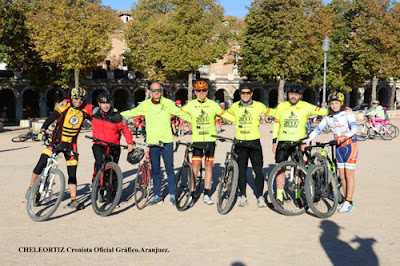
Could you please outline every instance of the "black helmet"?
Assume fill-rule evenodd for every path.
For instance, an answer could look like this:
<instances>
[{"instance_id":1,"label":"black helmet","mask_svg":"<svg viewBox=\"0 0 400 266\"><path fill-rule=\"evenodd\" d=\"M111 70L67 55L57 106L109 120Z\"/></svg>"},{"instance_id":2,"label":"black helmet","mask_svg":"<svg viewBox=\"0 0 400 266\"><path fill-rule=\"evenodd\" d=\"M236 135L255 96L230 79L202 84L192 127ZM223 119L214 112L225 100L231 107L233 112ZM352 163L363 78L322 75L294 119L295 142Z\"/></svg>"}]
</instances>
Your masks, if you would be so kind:
<instances>
[{"instance_id":1,"label":"black helmet","mask_svg":"<svg viewBox=\"0 0 400 266\"><path fill-rule=\"evenodd\" d=\"M239 85L239 92L243 90L244 89L249 89L252 93L254 90L253 86L249 83L243 83Z\"/></svg>"},{"instance_id":2,"label":"black helmet","mask_svg":"<svg viewBox=\"0 0 400 266\"><path fill-rule=\"evenodd\" d=\"M294 83L290 85L288 89L288 92L293 93L302 94L303 90L302 86L301 85L297 83Z\"/></svg>"},{"instance_id":3,"label":"black helmet","mask_svg":"<svg viewBox=\"0 0 400 266\"><path fill-rule=\"evenodd\" d=\"M100 93L97 97L97 101L101 103L111 103L111 97L109 93L107 92L104 92Z\"/></svg>"},{"instance_id":4,"label":"black helmet","mask_svg":"<svg viewBox=\"0 0 400 266\"><path fill-rule=\"evenodd\" d=\"M127 161L132 164L136 164L140 162L144 156L145 155L145 151L141 148L135 148L135 149L128 153L127 157Z\"/></svg>"}]
</instances>

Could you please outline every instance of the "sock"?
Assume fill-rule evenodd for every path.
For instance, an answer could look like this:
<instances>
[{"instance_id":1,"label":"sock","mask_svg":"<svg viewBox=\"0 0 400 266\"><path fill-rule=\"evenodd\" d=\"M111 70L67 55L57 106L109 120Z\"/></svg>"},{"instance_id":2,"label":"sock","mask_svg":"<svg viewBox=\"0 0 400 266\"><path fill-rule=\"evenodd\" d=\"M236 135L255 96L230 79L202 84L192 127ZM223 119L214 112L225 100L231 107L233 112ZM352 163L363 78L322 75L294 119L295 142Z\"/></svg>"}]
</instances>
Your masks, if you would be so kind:
<instances>
[{"instance_id":1,"label":"sock","mask_svg":"<svg viewBox=\"0 0 400 266\"><path fill-rule=\"evenodd\" d=\"M348 201L351 205L352 203L352 198L350 198L346 197L346 201Z\"/></svg>"},{"instance_id":2,"label":"sock","mask_svg":"<svg viewBox=\"0 0 400 266\"><path fill-rule=\"evenodd\" d=\"M280 200L281 201L283 201L283 189L277 189L277 194L276 198Z\"/></svg>"},{"instance_id":3,"label":"sock","mask_svg":"<svg viewBox=\"0 0 400 266\"><path fill-rule=\"evenodd\" d=\"M208 197L209 193L209 189L204 189L204 195L207 195Z\"/></svg>"},{"instance_id":4,"label":"sock","mask_svg":"<svg viewBox=\"0 0 400 266\"><path fill-rule=\"evenodd\" d=\"M76 197L74 197L72 198L71 196L71 201L75 201L76 199Z\"/></svg>"},{"instance_id":5,"label":"sock","mask_svg":"<svg viewBox=\"0 0 400 266\"><path fill-rule=\"evenodd\" d=\"M300 189L295 189L296 196L296 200L297 199L301 197L301 194L302 190Z\"/></svg>"}]
</instances>

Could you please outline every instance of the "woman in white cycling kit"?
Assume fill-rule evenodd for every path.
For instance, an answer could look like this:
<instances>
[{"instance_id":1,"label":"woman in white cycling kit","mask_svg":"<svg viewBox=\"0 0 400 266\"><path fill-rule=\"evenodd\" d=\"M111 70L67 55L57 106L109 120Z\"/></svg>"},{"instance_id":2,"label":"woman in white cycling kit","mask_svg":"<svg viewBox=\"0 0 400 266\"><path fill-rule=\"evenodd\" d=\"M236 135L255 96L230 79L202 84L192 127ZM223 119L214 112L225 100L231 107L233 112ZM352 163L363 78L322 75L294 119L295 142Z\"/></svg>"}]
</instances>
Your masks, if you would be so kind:
<instances>
[{"instance_id":1,"label":"woman in white cycling kit","mask_svg":"<svg viewBox=\"0 0 400 266\"><path fill-rule=\"evenodd\" d=\"M333 133L337 142L336 154L337 164L345 196L345 200L337 206L340 213L345 213L350 212L353 208L352 198L354 193L355 183L354 173L358 156L358 150L356 134L358 130L356 120L351 110L347 110L344 101L344 95L339 92L333 92L328 96L329 108L329 113L314 130L314 131L310 133L309 137L305 142L308 144L328 125Z\"/></svg>"}]
</instances>

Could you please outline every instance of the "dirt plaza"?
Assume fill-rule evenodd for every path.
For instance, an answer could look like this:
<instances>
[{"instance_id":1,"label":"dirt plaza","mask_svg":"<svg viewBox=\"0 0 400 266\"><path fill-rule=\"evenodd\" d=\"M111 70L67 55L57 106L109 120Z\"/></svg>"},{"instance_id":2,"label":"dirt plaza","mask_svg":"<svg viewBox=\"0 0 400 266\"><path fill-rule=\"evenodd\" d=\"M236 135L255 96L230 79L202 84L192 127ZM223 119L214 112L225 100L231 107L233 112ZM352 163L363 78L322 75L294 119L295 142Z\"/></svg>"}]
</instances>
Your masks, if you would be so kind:
<instances>
[{"instance_id":1,"label":"dirt plaza","mask_svg":"<svg viewBox=\"0 0 400 266\"><path fill-rule=\"evenodd\" d=\"M163 204L147 207L140 212L134 205L133 188L138 165L131 165L126 160L127 151L123 149L119 163L124 175L124 183L120 206L108 217L97 216L91 207L89 185L92 174L94 161L90 141L84 135L91 135L90 131L81 132L78 143L79 154L78 179L78 200L84 203L85 209L77 211L65 207L69 201L69 192L58 209L48 221L36 223L27 216L24 194L29 184L30 176L44 146L39 142L12 143L11 138L19 134L25 133L27 129L0 132L0 162L2 186L0 187L1 237L0 261L1 265L50 263L65 264L81 264L184 265L375 265L398 265L400 261L400 223L399 192L400 176L398 172L400 137L390 141L374 140L359 142L359 156L356 172L356 185L353 211L347 214L336 213L328 219L318 219L310 212L294 217L284 216L268 208L258 208L254 192L254 178L250 167L248 171L249 188L247 192L250 204L243 208L236 206L226 215L219 215L215 205L207 206L200 200L190 209L180 213L169 201L164 179L163 187L165 199ZM274 165L271 136L272 124L262 124L260 128L264 159L264 173L266 177ZM212 200L216 200L217 196L215 190L222 170L226 152L230 149L230 143L218 143L213 171ZM184 147L174 154L175 171L178 171L183 159ZM222 136L233 137L235 130L233 125L225 125ZM328 141L332 134L318 136L315 141ZM59 168L66 174L65 161L61 155ZM187 135L174 139L189 142L192 136ZM400 127L400 119L394 119L392 123ZM263 193L267 197L267 182ZM134 141L144 142L142 138Z\"/></svg>"}]
</instances>

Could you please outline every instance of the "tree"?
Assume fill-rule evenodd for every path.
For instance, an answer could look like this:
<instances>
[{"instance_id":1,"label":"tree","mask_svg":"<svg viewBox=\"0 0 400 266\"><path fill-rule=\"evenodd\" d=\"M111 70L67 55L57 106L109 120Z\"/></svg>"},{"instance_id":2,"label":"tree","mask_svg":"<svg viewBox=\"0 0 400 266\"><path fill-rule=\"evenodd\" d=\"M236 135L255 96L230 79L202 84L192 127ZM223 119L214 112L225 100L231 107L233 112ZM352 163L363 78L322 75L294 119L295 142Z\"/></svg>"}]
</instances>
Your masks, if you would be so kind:
<instances>
[{"instance_id":1,"label":"tree","mask_svg":"<svg viewBox=\"0 0 400 266\"><path fill-rule=\"evenodd\" d=\"M284 101L284 91L285 81L309 81L310 84L318 69L320 70L323 61L321 47L321 41L327 33L329 26L328 21L317 15L322 6L322 1L306 0L254 0L245 18L245 22L247 26L242 47L242 60L240 64L241 74L256 78L262 81L266 81L275 80L279 81L278 96L278 102Z\"/></svg>"},{"instance_id":2,"label":"tree","mask_svg":"<svg viewBox=\"0 0 400 266\"><path fill-rule=\"evenodd\" d=\"M389 31L385 40L384 38L384 44L387 45L389 54L391 60L389 62L391 66L390 69L390 74L393 80L391 92L390 107L391 110L395 109L396 81L398 79L400 79L400 2L396 2L390 10L390 16Z\"/></svg>"},{"instance_id":3,"label":"tree","mask_svg":"<svg viewBox=\"0 0 400 266\"><path fill-rule=\"evenodd\" d=\"M125 32L125 39L130 50L124 53L128 65L131 69L141 72L147 79L163 81L180 78L196 71L202 65L210 64L223 56L227 50L227 43L226 28L223 23L223 8L214 0L200 0L196 1L184 0L140 0L132 9L132 20L128 22L128 26Z\"/></svg>"},{"instance_id":4,"label":"tree","mask_svg":"<svg viewBox=\"0 0 400 266\"><path fill-rule=\"evenodd\" d=\"M34 8L32 13L28 18L27 25L30 30L30 37L33 42L35 51L37 51L45 62L55 62L63 71L74 70L75 80L75 86L79 87L79 74L82 69L94 66L98 64L105 59L111 48L111 42L110 37L114 33L119 25L117 15L108 7L101 6L101 0L43 0L33 2Z\"/></svg>"},{"instance_id":5,"label":"tree","mask_svg":"<svg viewBox=\"0 0 400 266\"><path fill-rule=\"evenodd\" d=\"M387 36L389 32L390 16L388 10L390 7L390 0L382 0L378 1L374 0L357 0L359 1L354 1L352 11L356 14L351 23L353 30L350 42L351 49L355 56L353 63L353 67L358 74L366 80L372 80L372 90L371 101L376 100L376 91L378 80L379 78L386 80L390 77L391 67L390 61L392 60L385 44L385 40L391 36Z\"/></svg>"}]
</instances>

